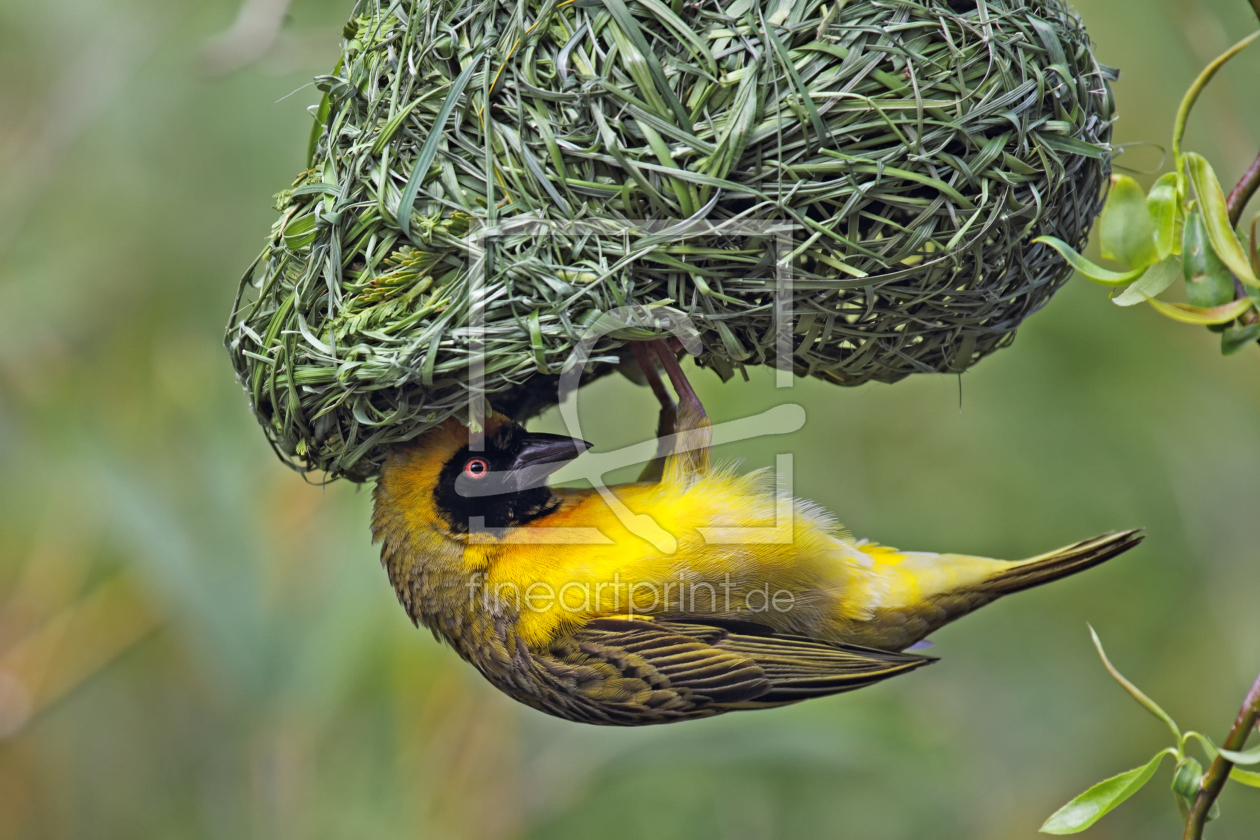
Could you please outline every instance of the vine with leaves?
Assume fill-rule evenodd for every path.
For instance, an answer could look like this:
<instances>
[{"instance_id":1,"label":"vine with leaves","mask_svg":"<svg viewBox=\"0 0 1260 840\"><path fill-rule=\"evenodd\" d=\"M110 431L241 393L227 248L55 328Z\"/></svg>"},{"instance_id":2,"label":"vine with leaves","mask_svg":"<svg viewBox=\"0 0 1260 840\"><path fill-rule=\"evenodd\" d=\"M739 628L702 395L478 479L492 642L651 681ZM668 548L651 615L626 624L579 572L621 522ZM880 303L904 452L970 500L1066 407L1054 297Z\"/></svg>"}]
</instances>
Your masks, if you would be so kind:
<instances>
[{"instance_id":1,"label":"vine with leaves","mask_svg":"<svg viewBox=\"0 0 1260 840\"><path fill-rule=\"evenodd\" d=\"M1244 227L1242 213L1260 185L1260 155L1226 197L1212 165L1200 154L1182 149L1188 119L1201 93L1226 63L1260 37L1259 30L1236 44L1206 67L1185 94L1175 120L1172 143L1173 171L1160 177L1147 193L1129 176L1116 174L1098 226L1102 258L1123 264L1121 272L1098 266L1055 237L1038 238L1055 249L1085 278L1113 289L1111 300L1120 307L1146 303L1174 321L1203 326L1221 334L1222 353L1228 355L1260 340L1260 212ZM1061 835L1082 832L1150 782L1167 756L1175 759L1171 789L1185 823L1184 840L1201 840L1206 824L1220 815L1217 799L1229 780L1260 789L1260 773L1242 768L1260 764L1260 747L1243 751L1260 718L1260 675L1253 684L1230 731L1219 746L1202 732L1182 731L1172 717L1117 670L1109 660L1096 633L1089 628L1104 666L1137 702L1167 725L1175 740L1145 764L1098 783L1059 809L1041 827L1043 833ZM1180 279L1184 282L1186 303L1172 302L1158 298ZM1208 761L1207 769L1189 750L1195 744ZM1248 0L1259 18L1260 0Z\"/></svg>"}]
</instances>

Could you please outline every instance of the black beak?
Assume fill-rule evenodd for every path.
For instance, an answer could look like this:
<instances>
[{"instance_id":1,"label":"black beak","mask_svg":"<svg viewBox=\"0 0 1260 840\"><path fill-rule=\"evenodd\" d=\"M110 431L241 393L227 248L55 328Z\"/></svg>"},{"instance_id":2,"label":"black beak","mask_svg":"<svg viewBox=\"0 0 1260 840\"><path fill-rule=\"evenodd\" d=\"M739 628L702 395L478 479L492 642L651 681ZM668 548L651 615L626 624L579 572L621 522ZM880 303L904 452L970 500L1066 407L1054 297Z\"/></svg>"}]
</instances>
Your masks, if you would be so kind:
<instances>
[{"instance_id":1,"label":"black beak","mask_svg":"<svg viewBox=\"0 0 1260 840\"><path fill-rule=\"evenodd\" d=\"M514 484L516 490L523 490L542 485L550 475L592 447L587 441L552 434L534 433L523 437L523 445L507 474L509 484Z\"/></svg>"},{"instance_id":2,"label":"black beak","mask_svg":"<svg viewBox=\"0 0 1260 840\"><path fill-rule=\"evenodd\" d=\"M518 492L543 485L550 475L591 447L588 442L558 435L539 433L530 433L519 436L521 449L506 470L494 472L484 478L475 480L461 473L456 479L455 486L456 492L465 497L493 496Z\"/></svg>"}]
</instances>

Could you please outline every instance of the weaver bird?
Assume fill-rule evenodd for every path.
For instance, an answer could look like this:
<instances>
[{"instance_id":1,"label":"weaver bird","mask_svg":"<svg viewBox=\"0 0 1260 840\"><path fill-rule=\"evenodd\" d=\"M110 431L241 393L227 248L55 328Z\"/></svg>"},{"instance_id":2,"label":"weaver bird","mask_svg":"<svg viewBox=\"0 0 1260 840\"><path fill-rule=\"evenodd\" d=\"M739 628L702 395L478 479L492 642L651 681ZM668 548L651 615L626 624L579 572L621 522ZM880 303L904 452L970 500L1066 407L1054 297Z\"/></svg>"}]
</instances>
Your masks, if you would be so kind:
<instances>
[{"instance_id":1,"label":"weaver bird","mask_svg":"<svg viewBox=\"0 0 1260 840\"><path fill-rule=\"evenodd\" d=\"M662 404L659 453L640 482L609 488L633 516L620 515L596 490L549 488L546 477L588 448L581 440L530 432L504 417L491 414L478 438L453 419L387 457L376 488L373 533L397 596L414 621L427 626L502 691L531 707L570 720L599 724L640 725L716 715L727 711L777 706L863 687L936 660L906 650L943 625L999 597L1072 574L1126 551L1143 539L1137 531L1108 534L1024 561L1010 562L957 554L907 552L851 538L829 514L813 503L791 499L787 532L770 539L738 535L773 533L783 508L764 474L741 475L709 464L710 423L671 351L657 342L635 347L645 374ZM646 515L671 539L663 549L629 527ZM680 400L675 405L659 378L653 354L667 371Z\"/></svg>"}]
</instances>

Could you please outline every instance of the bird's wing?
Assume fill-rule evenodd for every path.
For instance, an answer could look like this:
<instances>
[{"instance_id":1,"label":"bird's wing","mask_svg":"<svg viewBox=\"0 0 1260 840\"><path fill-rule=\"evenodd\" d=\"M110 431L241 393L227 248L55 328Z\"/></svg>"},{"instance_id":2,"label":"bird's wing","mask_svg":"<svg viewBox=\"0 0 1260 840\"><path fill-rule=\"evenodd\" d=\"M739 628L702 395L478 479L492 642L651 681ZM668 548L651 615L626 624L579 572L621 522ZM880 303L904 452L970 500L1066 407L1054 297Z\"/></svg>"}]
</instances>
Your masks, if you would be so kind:
<instances>
[{"instance_id":1,"label":"bird's wing","mask_svg":"<svg viewBox=\"0 0 1260 840\"><path fill-rule=\"evenodd\" d=\"M632 725L706 716L735 709L774 706L859 688L916 668L935 660L911 654L895 653L777 634L759 625L742 622L701 622L595 619L576 632L553 642L545 652L535 652L533 660L552 689L539 708L566 718L593 723Z\"/></svg>"}]
</instances>

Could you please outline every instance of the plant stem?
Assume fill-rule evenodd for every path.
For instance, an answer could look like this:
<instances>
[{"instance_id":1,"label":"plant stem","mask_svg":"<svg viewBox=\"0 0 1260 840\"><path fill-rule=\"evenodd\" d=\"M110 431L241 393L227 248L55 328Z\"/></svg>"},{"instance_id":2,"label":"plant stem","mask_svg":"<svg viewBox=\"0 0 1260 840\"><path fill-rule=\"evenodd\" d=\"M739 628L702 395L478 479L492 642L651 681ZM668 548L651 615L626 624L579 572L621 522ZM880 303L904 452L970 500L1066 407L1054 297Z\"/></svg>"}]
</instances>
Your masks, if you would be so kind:
<instances>
[{"instance_id":1,"label":"plant stem","mask_svg":"<svg viewBox=\"0 0 1260 840\"><path fill-rule=\"evenodd\" d=\"M1260 185L1260 157L1259 155L1228 195L1227 210L1231 225L1237 227L1248 203ZM1235 277L1234 281L1236 293L1236 299L1240 299L1248 294L1242 283ZM1246 324L1254 323L1257 314L1253 311L1244 315L1242 322ZM1257 9L1257 15L1260 16L1260 0L1250 0Z\"/></svg>"},{"instance_id":2,"label":"plant stem","mask_svg":"<svg viewBox=\"0 0 1260 840\"><path fill-rule=\"evenodd\" d=\"M1259 155L1231 192L1227 201L1227 205L1231 224L1237 226L1248 203L1260 185L1260 157ZM1259 5L1260 0L1252 0Z\"/></svg>"},{"instance_id":3,"label":"plant stem","mask_svg":"<svg viewBox=\"0 0 1260 840\"><path fill-rule=\"evenodd\" d=\"M1199 791L1194 800L1186 825L1184 840L1201 840L1209 811L1223 788L1234 765L1222 756L1218 756L1211 764L1201 783ZM1260 676L1258 676L1247 696L1232 728L1223 744L1223 748L1234 751L1242 749L1260 717ZM1252 0L1253 4L1260 4L1260 0Z\"/></svg>"},{"instance_id":4,"label":"plant stem","mask_svg":"<svg viewBox=\"0 0 1260 840\"><path fill-rule=\"evenodd\" d=\"M1204 775L1187 819L1183 840L1201 840L1210 810L1221 792L1234 765L1219 754ZM1260 716L1260 676L1257 676L1223 745L1226 750L1237 751L1244 747ZM1248 202L1260 186L1260 155L1230 193L1227 203L1231 224L1237 225ZM1260 0L1249 0L1256 15L1260 19Z\"/></svg>"},{"instance_id":5,"label":"plant stem","mask_svg":"<svg viewBox=\"0 0 1260 840\"><path fill-rule=\"evenodd\" d=\"M1260 184L1260 155L1231 192L1228 199L1228 206L1231 222L1234 226L1238 225L1242 214L1248 202ZM1259 20L1260 18L1260 0L1249 0L1252 7Z\"/></svg>"},{"instance_id":6,"label":"plant stem","mask_svg":"<svg viewBox=\"0 0 1260 840\"><path fill-rule=\"evenodd\" d=\"M1227 207L1231 223L1235 228L1239 223L1246 206L1260 185L1260 154L1256 159L1231 192L1227 200ZM1248 294L1240 281L1235 277L1236 300ZM1258 18L1260 18L1260 0L1250 0L1250 3ZM1256 317L1255 311L1244 316L1242 323L1246 324L1253 323Z\"/></svg>"}]
</instances>

